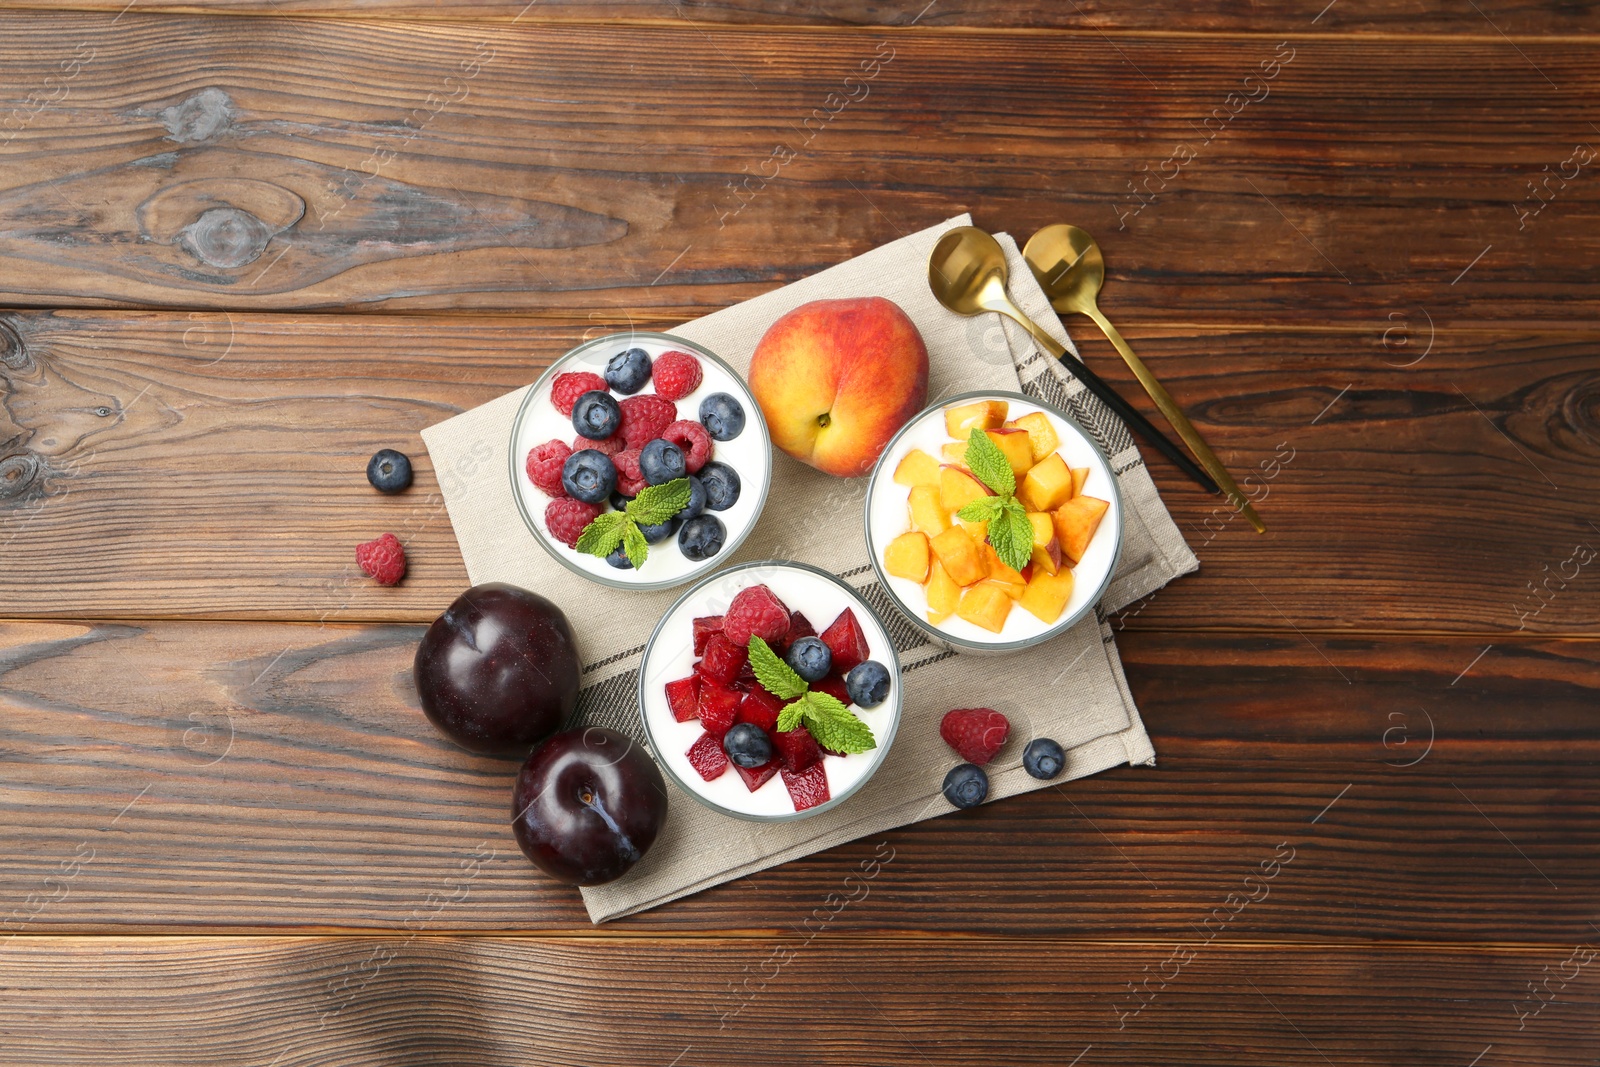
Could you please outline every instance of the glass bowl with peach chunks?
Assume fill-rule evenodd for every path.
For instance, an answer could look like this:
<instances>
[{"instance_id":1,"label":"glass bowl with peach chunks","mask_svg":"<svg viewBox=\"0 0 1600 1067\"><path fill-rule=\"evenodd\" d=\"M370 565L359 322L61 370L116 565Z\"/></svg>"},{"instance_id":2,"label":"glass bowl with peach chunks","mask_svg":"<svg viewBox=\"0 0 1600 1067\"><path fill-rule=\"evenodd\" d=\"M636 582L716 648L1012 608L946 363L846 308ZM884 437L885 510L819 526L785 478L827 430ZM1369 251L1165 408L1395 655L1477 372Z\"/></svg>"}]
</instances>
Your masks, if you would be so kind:
<instances>
[{"instance_id":1,"label":"glass bowl with peach chunks","mask_svg":"<svg viewBox=\"0 0 1600 1067\"><path fill-rule=\"evenodd\" d=\"M912 419L888 444L874 468L866 498L866 536L873 567L896 607L928 640L957 651L994 654L1015 652L1038 645L1065 631L1094 609L1116 569L1122 543L1123 511L1115 476L1103 452L1075 420L1050 404L1018 393L986 392L959 395L930 406Z\"/></svg>"}]
</instances>

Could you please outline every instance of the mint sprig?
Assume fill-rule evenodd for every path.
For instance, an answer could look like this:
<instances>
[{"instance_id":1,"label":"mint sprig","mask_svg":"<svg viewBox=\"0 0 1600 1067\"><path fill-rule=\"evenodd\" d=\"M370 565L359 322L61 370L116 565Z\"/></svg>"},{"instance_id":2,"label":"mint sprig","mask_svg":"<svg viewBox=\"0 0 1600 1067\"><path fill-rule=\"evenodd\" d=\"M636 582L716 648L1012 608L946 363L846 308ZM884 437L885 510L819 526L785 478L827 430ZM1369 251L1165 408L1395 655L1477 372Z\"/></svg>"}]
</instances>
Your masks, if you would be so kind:
<instances>
[{"instance_id":1,"label":"mint sprig","mask_svg":"<svg viewBox=\"0 0 1600 1067\"><path fill-rule=\"evenodd\" d=\"M983 429L973 428L963 457L969 469L997 495L972 500L957 512L958 517L968 521L988 523L988 540L997 557L1014 571L1021 571L1031 559L1033 538L1032 527L1025 508L1015 497L1016 478L1004 454Z\"/></svg>"},{"instance_id":2,"label":"mint sprig","mask_svg":"<svg viewBox=\"0 0 1600 1067\"><path fill-rule=\"evenodd\" d=\"M759 684L780 699L790 701L781 711L776 726L778 732L789 732L803 724L823 748L840 753L860 753L876 747L876 742L869 726L836 697L820 691L811 691L808 684L758 635L749 639L749 662Z\"/></svg>"},{"instance_id":3,"label":"mint sprig","mask_svg":"<svg viewBox=\"0 0 1600 1067\"><path fill-rule=\"evenodd\" d=\"M604 512L591 521L583 530L574 546L578 552L604 558L621 545L634 569L641 567L648 557L648 543L638 527L663 523L687 506L691 492L688 478L678 478L659 485L645 487L635 498L627 503L625 510Z\"/></svg>"},{"instance_id":4,"label":"mint sprig","mask_svg":"<svg viewBox=\"0 0 1600 1067\"><path fill-rule=\"evenodd\" d=\"M983 429L973 428L970 433L964 460L970 470L990 489L1000 497L1013 496L1016 488L1015 476L1004 454Z\"/></svg>"},{"instance_id":5,"label":"mint sprig","mask_svg":"<svg viewBox=\"0 0 1600 1067\"><path fill-rule=\"evenodd\" d=\"M758 682L777 698L784 700L794 700L806 693L809 685L759 636L751 636L749 643L749 661Z\"/></svg>"}]
</instances>

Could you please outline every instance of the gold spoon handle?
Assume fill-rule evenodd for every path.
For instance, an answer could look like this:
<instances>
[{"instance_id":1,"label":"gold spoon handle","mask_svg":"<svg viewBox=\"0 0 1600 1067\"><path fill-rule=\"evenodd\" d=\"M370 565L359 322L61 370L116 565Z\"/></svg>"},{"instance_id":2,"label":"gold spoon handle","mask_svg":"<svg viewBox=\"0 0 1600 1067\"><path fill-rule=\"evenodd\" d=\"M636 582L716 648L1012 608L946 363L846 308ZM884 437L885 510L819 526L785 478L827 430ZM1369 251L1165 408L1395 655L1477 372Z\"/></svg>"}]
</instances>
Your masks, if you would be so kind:
<instances>
[{"instance_id":1,"label":"gold spoon handle","mask_svg":"<svg viewBox=\"0 0 1600 1067\"><path fill-rule=\"evenodd\" d=\"M1237 509L1243 514L1259 534L1267 529L1250 502L1243 495L1233 478L1166 389L1131 348L1119 332L1094 304L1082 309L1099 327L1119 352L1125 362L1161 412Z\"/></svg>"}]
</instances>

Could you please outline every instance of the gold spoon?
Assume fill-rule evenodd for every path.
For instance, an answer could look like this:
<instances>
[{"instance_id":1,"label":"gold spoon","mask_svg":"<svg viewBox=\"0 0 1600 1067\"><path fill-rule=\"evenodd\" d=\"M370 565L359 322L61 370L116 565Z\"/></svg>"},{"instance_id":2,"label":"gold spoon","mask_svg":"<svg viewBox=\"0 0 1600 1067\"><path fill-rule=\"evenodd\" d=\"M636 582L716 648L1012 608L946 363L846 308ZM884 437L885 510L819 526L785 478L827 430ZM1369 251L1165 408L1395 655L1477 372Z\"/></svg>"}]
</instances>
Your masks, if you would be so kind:
<instances>
[{"instance_id":1,"label":"gold spoon","mask_svg":"<svg viewBox=\"0 0 1600 1067\"><path fill-rule=\"evenodd\" d=\"M1096 299L1104 280L1104 263L1101 251L1089 232L1071 225L1057 224L1040 229L1027 243L1023 253L1034 276L1057 312L1082 313L1093 320L1115 347L1155 404L1230 499L1259 534L1267 529L1249 501L1243 495L1235 481L1169 393L1097 307Z\"/></svg>"},{"instance_id":2,"label":"gold spoon","mask_svg":"<svg viewBox=\"0 0 1600 1067\"><path fill-rule=\"evenodd\" d=\"M1221 493L1216 483L1176 444L1161 433L1150 421L1082 362L1072 357L1062 345L1028 318L1011 300L1006 290L1008 270L1003 249L992 235L974 227L958 227L944 233L929 258L929 284L938 301L949 310L968 316L989 312L1004 314L1020 324L1044 350L1062 362L1064 367L1136 431L1209 492Z\"/></svg>"}]
</instances>

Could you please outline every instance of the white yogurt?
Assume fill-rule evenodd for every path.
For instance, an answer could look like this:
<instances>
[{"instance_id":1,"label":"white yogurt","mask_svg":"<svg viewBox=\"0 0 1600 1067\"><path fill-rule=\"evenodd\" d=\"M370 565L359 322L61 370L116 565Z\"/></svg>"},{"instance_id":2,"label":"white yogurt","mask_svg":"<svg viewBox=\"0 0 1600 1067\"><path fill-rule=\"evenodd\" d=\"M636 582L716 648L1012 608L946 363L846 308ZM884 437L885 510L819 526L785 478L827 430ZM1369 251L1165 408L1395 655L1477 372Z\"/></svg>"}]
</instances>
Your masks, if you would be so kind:
<instances>
[{"instance_id":1,"label":"white yogurt","mask_svg":"<svg viewBox=\"0 0 1600 1067\"><path fill-rule=\"evenodd\" d=\"M756 819L804 817L836 806L872 774L887 754L899 718L902 682L895 650L877 615L837 579L811 568L789 563L757 563L731 569L706 580L666 613L647 649L640 670L640 703L646 729L657 759L681 787L726 813ZM692 619L723 614L736 592L758 584L766 584L791 610L803 613L819 634L847 608L852 609L869 645L870 658L886 666L891 679L889 696L875 708L851 707L872 731L878 746L864 753L823 757L831 799L824 804L798 813L779 773L752 793L732 765L718 778L707 783L688 761L686 753L705 731L698 721L678 722L672 715L665 694L665 684L691 675L694 662Z\"/></svg>"}]
</instances>

